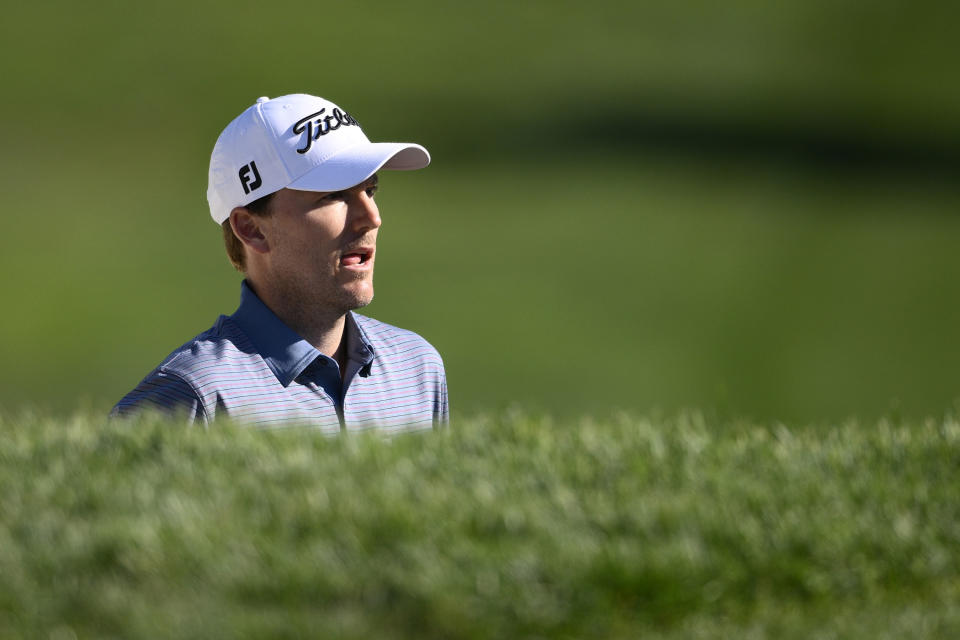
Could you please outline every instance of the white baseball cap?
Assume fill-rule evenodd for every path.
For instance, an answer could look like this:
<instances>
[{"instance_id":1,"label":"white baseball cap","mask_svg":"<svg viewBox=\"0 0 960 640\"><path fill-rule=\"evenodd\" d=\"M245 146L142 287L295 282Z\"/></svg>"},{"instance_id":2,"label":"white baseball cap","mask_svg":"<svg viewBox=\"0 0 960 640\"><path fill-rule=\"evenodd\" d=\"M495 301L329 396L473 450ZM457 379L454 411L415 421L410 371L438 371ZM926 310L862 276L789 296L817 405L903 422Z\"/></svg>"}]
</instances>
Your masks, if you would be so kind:
<instances>
[{"instance_id":1,"label":"white baseball cap","mask_svg":"<svg viewBox=\"0 0 960 640\"><path fill-rule=\"evenodd\" d=\"M427 167L431 157L424 147L410 143L371 143L352 116L325 99L305 94L293 94L271 99L263 96L231 122L219 136L211 156L207 197L212 218L221 225L233 209L284 188L308 191L339 191L362 183L380 169L412 170Z\"/></svg>"}]
</instances>

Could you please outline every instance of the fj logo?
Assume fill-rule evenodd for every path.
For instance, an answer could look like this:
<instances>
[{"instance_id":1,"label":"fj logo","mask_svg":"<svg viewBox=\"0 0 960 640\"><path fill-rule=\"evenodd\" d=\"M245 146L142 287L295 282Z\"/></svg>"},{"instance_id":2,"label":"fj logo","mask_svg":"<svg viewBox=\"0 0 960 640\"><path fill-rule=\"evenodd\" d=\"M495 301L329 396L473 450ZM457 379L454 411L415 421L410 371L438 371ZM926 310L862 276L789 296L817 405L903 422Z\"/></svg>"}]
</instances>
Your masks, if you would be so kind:
<instances>
[{"instance_id":1,"label":"fj logo","mask_svg":"<svg viewBox=\"0 0 960 640\"><path fill-rule=\"evenodd\" d=\"M248 194L262 185L262 180L254 160L247 165L242 166L239 171L239 178L245 193Z\"/></svg>"}]
</instances>

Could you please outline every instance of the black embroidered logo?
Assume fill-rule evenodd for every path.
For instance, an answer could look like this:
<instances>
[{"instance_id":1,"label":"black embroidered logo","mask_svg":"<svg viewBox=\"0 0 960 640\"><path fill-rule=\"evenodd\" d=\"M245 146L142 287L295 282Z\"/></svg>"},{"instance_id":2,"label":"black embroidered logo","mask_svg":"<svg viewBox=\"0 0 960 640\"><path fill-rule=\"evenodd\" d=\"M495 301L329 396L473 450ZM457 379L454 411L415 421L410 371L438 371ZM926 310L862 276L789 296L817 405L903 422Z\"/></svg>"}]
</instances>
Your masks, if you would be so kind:
<instances>
[{"instance_id":1,"label":"black embroidered logo","mask_svg":"<svg viewBox=\"0 0 960 640\"><path fill-rule=\"evenodd\" d=\"M239 178L245 193L248 194L262 185L262 180L254 160L247 165L242 166L239 171ZM252 179L250 175L252 171Z\"/></svg>"},{"instance_id":2,"label":"black embroidered logo","mask_svg":"<svg viewBox=\"0 0 960 640\"><path fill-rule=\"evenodd\" d=\"M338 108L334 108L329 115L323 116L327 109L324 108L307 116L296 122L293 126L293 134L306 133L304 147L296 149L298 153L304 154L308 152L312 145L313 141L326 134L343 126L359 126L358 122L351 116Z\"/></svg>"}]
</instances>

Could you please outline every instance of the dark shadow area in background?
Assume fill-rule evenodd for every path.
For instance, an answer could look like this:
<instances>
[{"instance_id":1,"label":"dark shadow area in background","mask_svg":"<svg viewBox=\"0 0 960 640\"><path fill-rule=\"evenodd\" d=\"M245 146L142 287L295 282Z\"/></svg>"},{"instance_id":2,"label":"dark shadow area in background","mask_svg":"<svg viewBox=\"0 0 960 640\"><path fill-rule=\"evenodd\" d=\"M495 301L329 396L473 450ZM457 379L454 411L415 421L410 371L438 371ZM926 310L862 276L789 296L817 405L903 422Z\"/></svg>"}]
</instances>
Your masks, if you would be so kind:
<instances>
[{"instance_id":1,"label":"dark shadow area in background","mask_svg":"<svg viewBox=\"0 0 960 640\"><path fill-rule=\"evenodd\" d=\"M735 116L728 113L718 117L702 113L682 112L628 105L622 110L612 109L607 102L589 110L572 107L556 109L550 117L529 119L522 116L511 120L503 114L487 114L487 118L473 118L470 129L459 131L456 140L448 138L431 141L431 148L442 154L464 160L483 160L508 155L511 160L541 162L546 158L582 154L688 155L724 163L731 159L770 161L804 170L815 170L898 173L901 178L954 182L960 173L960 133L953 133L949 127L933 127L922 136L915 131L880 128L836 117L789 121L780 116L752 119L747 114Z\"/></svg>"}]
</instances>

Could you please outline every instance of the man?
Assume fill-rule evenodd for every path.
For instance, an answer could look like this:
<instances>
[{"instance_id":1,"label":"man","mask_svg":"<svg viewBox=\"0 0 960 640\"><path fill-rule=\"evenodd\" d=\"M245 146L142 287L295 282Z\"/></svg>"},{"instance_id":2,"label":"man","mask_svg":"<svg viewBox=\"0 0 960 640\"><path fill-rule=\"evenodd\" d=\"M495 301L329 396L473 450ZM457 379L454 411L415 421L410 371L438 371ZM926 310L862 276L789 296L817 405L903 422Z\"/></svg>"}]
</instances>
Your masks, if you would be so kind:
<instances>
[{"instance_id":1,"label":"man","mask_svg":"<svg viewBox=\"0 0 960 640\"><path fill-rule=\"evenodd\" d=\"M314 96L295 94L272 99L262 97L227 126L217 141L211 157L207 195L213 220L222 226L228 256L236 268L245 274L239 308L230 316L220 316L213 326L173 352L113 409L113 415L124 416L143 408L185 412L190 419L206 424L219 417L260 425L306 423L328 433L374 428L395 432L443 426L449 418L444 367L438 352L420 336L352 312L372 301L377 232L382 222L374 198L380 169L418 169L429 165L429 152L414 143L370 143L355 119L334 104Z\"/></svg>"}]
</instances>

